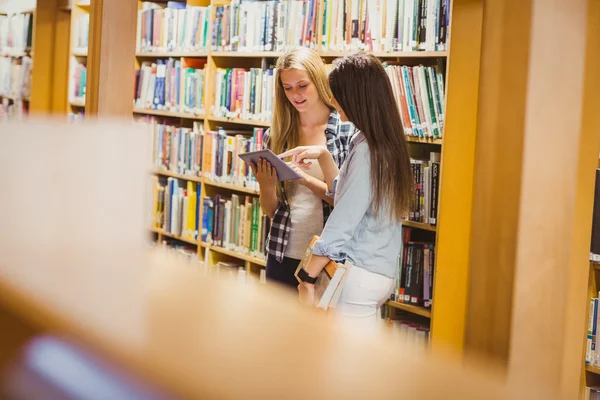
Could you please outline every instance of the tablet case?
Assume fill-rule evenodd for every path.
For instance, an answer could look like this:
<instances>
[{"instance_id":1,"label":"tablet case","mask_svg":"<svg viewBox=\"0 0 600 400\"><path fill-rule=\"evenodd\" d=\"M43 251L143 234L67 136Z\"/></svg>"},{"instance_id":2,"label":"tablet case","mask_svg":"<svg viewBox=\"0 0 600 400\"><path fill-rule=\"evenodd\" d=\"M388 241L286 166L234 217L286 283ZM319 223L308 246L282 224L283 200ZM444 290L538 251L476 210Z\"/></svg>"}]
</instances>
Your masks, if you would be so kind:
<instances>
[{"instance_id":1,"label":"tablet case","mask_svg":"<svg viewBox=\"0 0 600 400\"><path fill-rule=\"evenodd\" d=\"M278 181L284 181L301 179L301 175L294 171L290 166L271 151L272 150L264 149L259 151L244 153L238 155L243 161L252 163L257 165L260 157L268 161L276 169L277 173Z\"/></svg>"}]
</instances>

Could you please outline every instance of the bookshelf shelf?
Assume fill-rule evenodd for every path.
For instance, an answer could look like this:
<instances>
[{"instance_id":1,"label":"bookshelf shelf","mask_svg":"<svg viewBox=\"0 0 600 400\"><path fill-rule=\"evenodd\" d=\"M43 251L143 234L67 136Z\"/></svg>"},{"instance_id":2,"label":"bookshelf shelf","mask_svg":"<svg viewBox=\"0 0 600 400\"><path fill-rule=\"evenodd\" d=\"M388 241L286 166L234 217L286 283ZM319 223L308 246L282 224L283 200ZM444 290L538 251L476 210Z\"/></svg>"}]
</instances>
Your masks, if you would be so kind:
<instances>
[{"instance_id":1,"label":"bookshelf shelf","mask_svg":"<svg viewBox=\"0 0 600 400\"><path fill-rule=\"evenodd\" d=\"M435 232L437 231L437 227L434 225L407 220L403 220L402 222L403 226L419 229L428 231Z\"/></svg>"},{"instance_id":2,"label":"bookshelf shelf","mask_svg":"<svg viewBox=\"0 0 600 400\"><path fill-rule=\"evenodd\" d=\"M216 187L249 194L254 195L258 195L261 193L256 190L233 184L217 182L196 176L175 173L170 171L162 170L156 170L152 172L156 175L176 178L181 180L195 182L204 184L208 186Z\"/></svg>"},{"instance_id":3,"label":"bookshelf shelf","mask_svg":"<svg viewBox=\"0 0 600 400\"><path fill-rule=\"evenodd\" d=\"M197 246L198 244L197 240L181 237L182 236L172 234L165 231L157 228L151 227L150 230L155 233L174 239L185 242L189 244Z\"/></svg>"},{"instance_id":4,"label":"bookshelf shelf","mask_svg":"<svg viewBox=\"0 0 600 400\"><path fill-rule=\"evenodd\" d=\"M72 56L79 57L87 57L88 55L88 50L86 49L74 49L72 52Z\"/></svg>"},{"instance_id":5,"label":"bookshelf shelf","mask_svg":"<svg viewBox=\"0 0 600 400\"><path fill-rule=\"evenodd\" d=\"M387 304L391 307L399 309L407 312L427 318L431 318L431 310L424 308L425 307L416 306L404 303L392 301L388 301Z\"/></svg>"},{"instance_id":6,"label":"bookshelf shelf","mask_svg":"<svg viewBox=\"0 0 600 400\"><path fill-rule=\"evenodd\" d=\"M190 58L204 58L208 57L209 53L207 52L138 52L135 57L142 58L165 58L174 57L183 58L181 57Z\"/></svg>"},{"instance_id":7,"label":"bookshelf shelf","mask_svg":"<svg viewBox=\"0 0 600 400\"><path fill-rule=\"evenodd\" d=\"M410 52L369 52L379 58L445 58L449 54L445 51L414 51ZM344 56L347 52L333 51L321 51L319 53L321 57L332 57L332 58Z\"/></svg>"},{"instance_id":8,"label":"bookshelf shelf","mask_svg":"<svg viewBox=\"0 0 600 400\"><path fill-rule=\"evenodd\" d=\"M163 110L155 110L149 109L135 108L132 112L136 114L151 115L176 118L187 119L200 120L204 120L205 118L204 114L198 114L175 112Z\"/></svg>"},{"instance_id":9,"label":"bookshelf shelf","mask_svg":"<svg viewBox=\"0 0 600 400\"><path fill-rule=\"evenodd\" d=\"M405 135L405 137L408 142L415 143L433 144L438 145L442 145L442 139L424 138L413 136Z\"/></svg>"},{"instance_id":10,"label":"bookshelf shelf","mask_svg":"<svg viewBox=\"0 0 600 400\"><path fill-rule=\"evenodd\" d=\"M264 121L247 120L243 119L235 118L228 118L212 116L208 118L208 120L214 122L223 122L254 126L259 127L270 127L270 122Z\"/></svg>"},{"instance_id":11,"label":"bookshelf shelf","mask_svg":"<svg viewBox=\"0 0 600 400\"><path fill-rule=\"evenodd\" d=\"M239 51L235 52L233 51L229 52L225 51L212 51L214 52L209 52L210 56L215 57L230 57L253 58L276 58L282 55L284 52L249 52Z\"/></svg>"},{"instance_id":12,"label":"bookshelf shelf","mask_svg":"<svg viewBox=\"0 0 600 400\"><path fill-rule=\"evenodd\" d=\"M209 186L217 187L219 188L228 189L234 191L246 193L254 195L259 195L260 193L259 191L241 186L239 185L224 183L217 182L209 180L205 178L204 180L203 178L203 183Z\"/></svg>"},{"instance_id":13,"label":"bookshelf shelf","mask_svg":"<svg viewBox=\"0 0 600 400\"><path fill-rule=\"evenodd\" d=\"M201 177L189 175L175 173L170 171L162 170L156 170L155 169L154 174L162 176L171 177L183 180L188 181L199 183L203 183L203 181Z\"/></svg>"},{"instance_id":14,"label":"bookshelf shelf","mask_svg":"<svg viewBox=\"0 0 600 400\"><path fill-rule=\"evenodd\" d=\"M591 373L598 375L600 375L600 368L590 365L586 365L585 368L585 370Z\"/></svg>"},{"instance_id":15,"label":"bookshelf shelf","mask_svg":"<svg viewBox=\"0 0 600 400\"><path fill-rule=\"evenodd\" d=\"M0 52L0 56L7 57L17 58L21 58L29 55L29 53L28 52L16 51L3 51L5 52Z\"/></svg>"},{"instance_id":16,"label":"bookshelf shelf","mask_svg":"<svg viewBox=\"0 0 600 400\"><path fill-rule=\"evenodd\" d=\"M202 243L202 247L207 247L211 250L219 253L233 257L241 260L248 261L254 264L262 266L266 266L266 261L252 256L240 253L235 251L229 250L219 246L211 245L206 243Z\"/></svg>"},{"instance_id":17,"label":"bookshelf shelf","mask_svg":"<svg viewBox=\"0 0 600 400\"><path fill-rule=\"evenodd\" d=\"M69 102L72 107L85 108L85 100L83 99L71 99Z\"/></svg>"}]
</instances>

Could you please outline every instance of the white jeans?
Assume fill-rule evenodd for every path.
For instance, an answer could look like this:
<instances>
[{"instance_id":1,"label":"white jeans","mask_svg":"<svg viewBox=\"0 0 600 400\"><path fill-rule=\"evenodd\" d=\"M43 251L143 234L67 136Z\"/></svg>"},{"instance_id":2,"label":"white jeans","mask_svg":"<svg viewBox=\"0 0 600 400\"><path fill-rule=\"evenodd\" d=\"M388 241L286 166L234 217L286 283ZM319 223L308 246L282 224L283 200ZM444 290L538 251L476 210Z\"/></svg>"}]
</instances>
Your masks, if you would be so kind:
<instances>
[{"instance_id":1,"label":"white jeans","mask_svg":"<svg viewBox=\"0 0 600 400\"><path fill-rule=\"evenodd\" d=\"M394 289L395 279L371 272L359 267L351 266L349 270L343 286L339 301L336 307L336 313L343 323L353 329L377 330L378 325L377 313L382 304L387 300Z\"/></svg>"}]
</instances>

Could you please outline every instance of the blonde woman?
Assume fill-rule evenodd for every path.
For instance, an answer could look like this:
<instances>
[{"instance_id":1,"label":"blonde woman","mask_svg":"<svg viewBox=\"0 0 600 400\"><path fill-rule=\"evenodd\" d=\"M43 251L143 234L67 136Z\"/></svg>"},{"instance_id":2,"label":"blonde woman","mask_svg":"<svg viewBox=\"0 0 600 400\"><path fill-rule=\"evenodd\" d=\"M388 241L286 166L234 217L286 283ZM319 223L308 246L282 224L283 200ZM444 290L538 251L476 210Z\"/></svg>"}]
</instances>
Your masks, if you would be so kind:
<instances>
[{"instance_id":1,"label":"blonde woman","mask_svg":"<svg viewBox=\"0 0 600 400\"><path fill-rule=\"evenodd\" d=\"M347 158L349 141L354 131L353 124L343 123L331 103L332 96L324 63L315 51L305 48L297 48L287 52L278 59L276 66L275 109L271 128L265 132L264 143L276 154L301 146L325 146L339 168ZM302 175L302 179L281 184L277 180L277 171L265 160L260 160L258 164L251 167L260 186L260 203L263 211L272 221L267 247L268 256L266 270L268 280L281 283L295 289L298 285L294 273L312 237L321 233L331 210L333 201L327 194L327 188L322 171L317 161L304 168L294 168Z\"/></svg>"}]
</instances>

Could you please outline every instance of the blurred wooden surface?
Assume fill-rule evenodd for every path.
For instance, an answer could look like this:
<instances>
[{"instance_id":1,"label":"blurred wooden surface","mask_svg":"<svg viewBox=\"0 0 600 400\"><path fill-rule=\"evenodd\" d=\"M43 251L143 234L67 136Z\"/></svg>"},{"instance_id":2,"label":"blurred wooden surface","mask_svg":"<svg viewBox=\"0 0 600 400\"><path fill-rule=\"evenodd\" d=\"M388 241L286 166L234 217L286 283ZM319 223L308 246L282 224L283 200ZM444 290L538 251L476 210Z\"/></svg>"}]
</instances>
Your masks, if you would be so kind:
<instances>
[{"instance_id":1,"label":"blurred wooden surface","mask_svg":"<svg viewBox=\"0 0 600 400\"><path fill-rule=\"evenodd\" d=\"M140 136L146 133L138 124L112 124L58 125L44 121L30 121L25 125L4 124L8 132L20 132L0 146L0 185L8 190L0 197L0 219L5 223L0 235L0 305L33 329L74 340L145 380L186 399L285 398L427 399L431 398L492 399L555 397L519 382L506 386L480 363L472 365L419 353L406 343L397 343L387 336L366 337L357 332L343 331L333 319L298 306L295 296L272 287L245 285L200 273L198 269L168 255L149 251L146 240L144 199L150 158ZM10 167L24 158L30 160L17 171ZM16 328L11 324L3 324L0 336Z\"/></svg>"}]
</instances>

